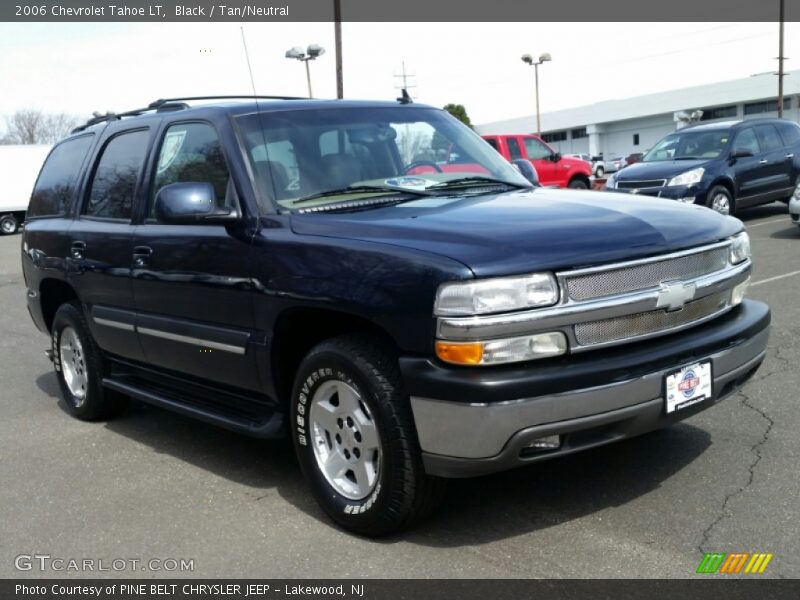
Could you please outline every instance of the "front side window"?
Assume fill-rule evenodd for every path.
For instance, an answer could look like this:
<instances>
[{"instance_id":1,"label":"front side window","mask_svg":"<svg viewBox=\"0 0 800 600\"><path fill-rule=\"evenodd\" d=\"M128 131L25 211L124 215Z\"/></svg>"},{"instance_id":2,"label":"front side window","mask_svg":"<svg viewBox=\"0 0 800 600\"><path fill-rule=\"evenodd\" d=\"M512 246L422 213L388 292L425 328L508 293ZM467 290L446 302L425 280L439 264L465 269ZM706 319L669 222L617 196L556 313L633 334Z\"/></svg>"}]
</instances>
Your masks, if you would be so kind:
<instances>
[{"instance_id":1,"label":"front side window","mask_svg":"<svg viewBox=\"0 0 800 600\"><path fill-rule=\"evenodd\" d=\"M87 216L101 218L130 220L137 184L146 156L149 134L147 130L138 130L114 136L106 145L94 172L88 200L82 213Z\"/></svg>"},{"instance_id":2,"label":"front side window","mask_svg":"<svg viewBox=\"0 0 800 600\"><path fill-rule=\"evenodd\" d=\"M27 213L27 218L65 215L73 196L82 165L86 157L93 140L93 133L62 142L53 149L47 158L35 185Z\"/></svg>"},{"instance_id":3,"label":"front side window","mask_svg":"<svg viewBox=\"0 0 800 600\"><path fill-rule=\"evenodd\" d=\"M209 123L182 123L170 126L166 131L161 142L155 176L151 190L149 208L149 217L154 217L155 196L162 187L175 183L211 183L214 189L216 203L219 208L231 208L234 202L229 173L218 136L214 128Z\"/></svg>"},{"instance_id":4,"label":"front side window","mask_svg":"<svg viewBox=\"0 0 800 600\"><path fill-rule=\"evenodd\" d=\"M738 133L734 142L733 149L732 148L734 154L738 152L748 152L753 155L759 154L761 150L753 128L745 128Z\"/></svg>"},{"instance_id":5,"label":"front side window","mask_svg":"<svg viewBox=\"0 0 800 600\"><path fill-rule=\"evenodd\" d=\"M237 125L254 177L262 208L292 209L346 200L351 188L359 188L350 195L359 199L369 195L388 195L395 190L426 195L428 189L440 189L452 181L478 178L494 180L516 186L529 185L513 167L471 130L442 111L423 107L399 107L335 108L315 110L292 110L257 113L237 117Z\"/></svg>"},{"instance_id":6,"label":"front side window","mask_svg":"<svg viewBox=\"0 0 800 600\"><path fill-rule=\"evenodd\" d=\"M525 138L524 141L528 158L534 160L540 160L549 158L552 154L552 151L549 147L539 140L535 138Z\"/></svg>"}]
</instances>

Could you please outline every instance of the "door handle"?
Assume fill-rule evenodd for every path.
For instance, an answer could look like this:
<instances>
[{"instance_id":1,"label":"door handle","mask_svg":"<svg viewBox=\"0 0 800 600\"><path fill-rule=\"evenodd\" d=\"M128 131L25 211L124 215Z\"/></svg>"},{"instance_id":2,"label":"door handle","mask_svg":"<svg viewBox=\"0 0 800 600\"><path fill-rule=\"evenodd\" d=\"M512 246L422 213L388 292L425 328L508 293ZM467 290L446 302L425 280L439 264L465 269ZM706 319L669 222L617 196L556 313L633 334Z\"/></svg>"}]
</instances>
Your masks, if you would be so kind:
<instances>
[{"instance_id":1,"label":"door handle","mask_svg":"<svg viewBox=\"0 0 800 600\"><path fill-rule=\"evenodd\" d=\"M147 265L148 260L152 253L152 248L145 246L136 246L133 251L133 260L134 266L143 267Z\"/></svg>"},{"instance_id":2,"label":"door handle","mask_svg":"<svg viewBox=\"0 0 800 600\"><path fill-rule=\"evenodd\" d=\"M768 160L764 159L763 159L759 161L760 166L768 163Z\"/></svg>"},{"instance_id":3,"label":"door handle","mask_svg":"<svg viewBox=\"0 0 800 600\"><path fill-rule=\"evenodd\" d=\"M83 260L83 254L86 248L86 243L82 241L74 241L71 245L71 257L76 260Z\"/></svg>"}]
</instances>

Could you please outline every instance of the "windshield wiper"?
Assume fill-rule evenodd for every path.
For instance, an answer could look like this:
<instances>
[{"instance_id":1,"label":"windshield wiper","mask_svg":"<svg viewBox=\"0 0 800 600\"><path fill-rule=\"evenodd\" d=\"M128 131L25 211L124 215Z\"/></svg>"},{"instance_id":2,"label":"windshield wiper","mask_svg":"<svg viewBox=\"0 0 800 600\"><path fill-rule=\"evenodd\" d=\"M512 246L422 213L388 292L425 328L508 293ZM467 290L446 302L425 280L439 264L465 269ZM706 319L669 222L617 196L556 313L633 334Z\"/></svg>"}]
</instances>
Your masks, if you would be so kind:
<instances>
[{"instance_id":1,"label":"windshield wiper","mask_svg":"<svg viewBox=\"0 0 800 600\"><path fill-rule=\"evenodd\" d=\"M368 193L372 192L383 193L394 193L409 194L421 196L429 196L433 194L424 190L387 186L357 185L331 190L329 190L305 196L293 201L291 205L295 206L309 202L318 199L335 196L349 194Z\"/></svg>"},{"instance_id":2,"label":"windshield wiper","mask_svg":"<svg viewBox=\"0 0 800 600\"><path fill-rule=\"evenodd\" d=\"M533 186L528 186L514 183L487 176L475 175L452 179L430 186L425 189L432 190L441 189L453 186L475 185L496 184L500 184L518 189L526 189Z\"/></svg>"}]
</instances>

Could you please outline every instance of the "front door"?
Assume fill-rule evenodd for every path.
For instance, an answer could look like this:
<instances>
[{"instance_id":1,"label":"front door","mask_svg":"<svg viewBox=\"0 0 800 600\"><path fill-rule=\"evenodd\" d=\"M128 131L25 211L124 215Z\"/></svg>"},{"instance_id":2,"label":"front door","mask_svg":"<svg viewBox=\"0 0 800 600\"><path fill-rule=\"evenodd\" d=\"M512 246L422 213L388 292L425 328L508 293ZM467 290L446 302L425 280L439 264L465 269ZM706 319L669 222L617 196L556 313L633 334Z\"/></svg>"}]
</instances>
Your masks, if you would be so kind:
<instances>
[{"instance_id":1,"label":"front door","mask_svg":"<svg viewBox=\"0 0 800 600\"><path fill-rule=\"evenodd\" d=\"M523 140L527 157L532 163L536 169L539 176L540 182L543 186L555 185L559 184L556 170L558 165L551 158L554 152L548 146L536 138L532 137L524 137Z\"/></svg>"},{"instance_id":2,"label":"front door","mask_svg":"<svg viewBox=\"0 0 800 600\"><path fill-rule=\"evenodd\" d=\"M748 152L752 155L737 158L733 166L737 190L735 201L739 209L758 203L766 190L766 184L765 180L768 169L766 159L763 155L757 136L753 127L746 127L738 132L733 142L732 154L742 151Z\"/></svg>"},{"instance_id":3,"label":"front door","mask_svg":"<svg viewBox=\"0 0 800 600\"><path fill-rule=\"evenodd\" d=\"M217 133L211 124L204 122L185 122L170 124L162 133L157 157L153 164L146 215L134 234L133 292L138 313L137 328L147 362L174 372L256 391L260 388L257 365L253 350L255 339L250 278L250 243L252 234L241 221L230 224L163 224L156 219L155 200L158 190L168 184L182 182L207 182L213 185L219 207L239 209L235 191Z\"/></svg>"}]
</instances>

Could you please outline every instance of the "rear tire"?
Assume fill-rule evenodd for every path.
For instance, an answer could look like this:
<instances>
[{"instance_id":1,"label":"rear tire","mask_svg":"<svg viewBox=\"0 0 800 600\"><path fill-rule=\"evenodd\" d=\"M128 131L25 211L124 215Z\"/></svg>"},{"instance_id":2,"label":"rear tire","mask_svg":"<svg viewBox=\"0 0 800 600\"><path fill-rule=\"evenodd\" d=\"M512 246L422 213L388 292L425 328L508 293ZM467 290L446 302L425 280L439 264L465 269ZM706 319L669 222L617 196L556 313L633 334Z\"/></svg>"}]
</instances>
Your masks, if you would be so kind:
<instances>
[{"instance_id":1,"label":"rear tire","mask_svg":"<svg viewBox=\"0 0 800 600\"><path fill-rule=\"evenodd\" d=\"M370 335L354 334L326 340L311 350L299 367L292 395L290 424L297 457L314 496L325 512L338 524L351 532L372 537L382 536L410 527L431 513L438 503L444 489L444 480L428 476L424 471L412 413L393 351L378 339Z\"/></svg>"},{"instance_id":2,"label":"rear tire","mask_svg":"<svg viewBox=\"0 0 800 600\"><path fill-rule=\"evenodd\" d=\"M16 233L19 227L19 224L16 218L12 215L8 214L0 217L0 232L4 235L10 235Z\"/></svg>"},{"instance_id":3,"label":"rear tire","mask_svg":"<svg viewBox=\"0 0 800 600\"><path fill-rule=\"evenodd\" d=\"M104 361L100 350L93 339L80 304L76 301L62 304L56 312L51 330L51 338L54 364L58 380L67 409L72 416L84 420L98 420L112 417L122 412L128 406L129 398L118 393L103 388L102 381L104 370Z\"/></svg>"},{"instance_id":4,"label":"rear tire","mask_svg":"<svg viewBox=\"0 0 800 600\"><path fill-rule=\"evenodd\" d=\"M597 167L595 170L595 177L600 178L602 178L605 172L603 167Z\"/></svg>"}]
</instances>

